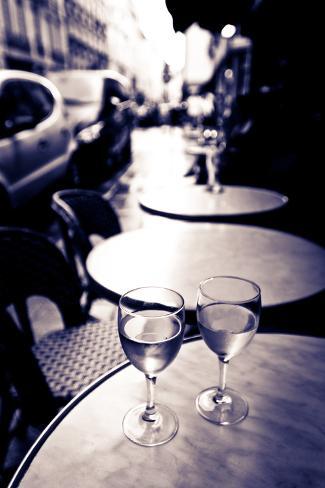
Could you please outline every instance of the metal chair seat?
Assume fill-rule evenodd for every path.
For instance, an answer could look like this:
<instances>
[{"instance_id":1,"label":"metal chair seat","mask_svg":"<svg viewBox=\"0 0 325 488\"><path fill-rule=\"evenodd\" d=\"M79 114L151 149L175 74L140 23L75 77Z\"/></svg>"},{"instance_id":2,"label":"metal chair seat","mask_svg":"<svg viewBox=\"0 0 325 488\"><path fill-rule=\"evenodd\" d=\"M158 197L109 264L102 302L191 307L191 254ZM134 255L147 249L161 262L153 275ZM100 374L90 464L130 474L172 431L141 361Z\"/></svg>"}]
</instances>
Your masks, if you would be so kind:
<instances>
[{"instance_id":1,"label":"metal chair seat","mask_svg":"<svg viewBox=\"0 0 325 488\"><path fill-rule=\"evenodd\" d=\"M32 349L42 371L53 396L60 403L65 403L100 376L127 359L121 347L117 331L117 325L111 322L97 321L89 321L85 324L68 329L59 330L49 334L33 345Z\"/></svg>"}]
</instances>

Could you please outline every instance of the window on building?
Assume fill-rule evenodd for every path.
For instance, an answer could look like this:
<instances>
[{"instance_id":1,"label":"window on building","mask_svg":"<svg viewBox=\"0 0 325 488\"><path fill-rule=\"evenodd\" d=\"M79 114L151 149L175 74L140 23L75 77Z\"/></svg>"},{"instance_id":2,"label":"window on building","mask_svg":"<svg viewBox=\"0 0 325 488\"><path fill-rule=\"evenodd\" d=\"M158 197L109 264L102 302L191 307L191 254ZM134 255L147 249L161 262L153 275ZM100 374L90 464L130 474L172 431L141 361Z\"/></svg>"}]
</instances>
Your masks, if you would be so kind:
<instances>
[{"instance_id":1,"label":"window on building","mask_svg":"<svg viewBox=\"0 0 325 488\"><path fill-rule=\"evenodd\" d=\"M22 0L16 0L17 2L17 6L18 26L18 31L21 36L25 38L27 37L26 25L24 8L23 5ZM14 4L15 4L15 2L11 2Z\"/></svg>"},{"instance_id":2,"label":"window on building","mask_svg":"<svg viewBox=\"0 0 325 488\"><path fill-rule=\"evenodd\" d=\"M44 47L42 39L41 21L40 16L40 10L38 2L34 2L33 5L33 17L35 34L36 42L36 46L38 54L42 56L44 55Z\"/></svg>"},{"instance_id":3,"label":"window on building","mask_svg":"<svg viewBox=\"0 0 325 488\"><path fill-rule=\"evenodd\" d=\"M27 37L26 28L24 6L21 0L3 0L2 5L4 14L5 22L6 40L9 46L13 46L25 50L29 50L29 45Z\"/></svg>"}]
</instances>

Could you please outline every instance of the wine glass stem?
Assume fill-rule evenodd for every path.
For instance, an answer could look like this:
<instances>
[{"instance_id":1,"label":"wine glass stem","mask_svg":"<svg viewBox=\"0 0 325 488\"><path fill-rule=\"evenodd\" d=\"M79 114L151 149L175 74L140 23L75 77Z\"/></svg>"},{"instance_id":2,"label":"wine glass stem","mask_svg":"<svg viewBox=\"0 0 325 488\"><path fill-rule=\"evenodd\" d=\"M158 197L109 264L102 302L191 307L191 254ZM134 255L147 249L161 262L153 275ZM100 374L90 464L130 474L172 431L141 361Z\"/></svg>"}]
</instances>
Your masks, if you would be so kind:
<instances>
[{"instance_id":1,"label":"wine glass stem","mask_svg":"<svg viewBox=\"0 0 325 488\"><path fill-rule=\"evenodd\" d=\"M206 162L208 177L208 185L209 187L213 187L216 182L215 175L215 168L213 155L208 153L206 156Z\"/></svg>"},{"instance_id":2,"label":"wine glass stem","mask_svg":"<svg viewBox=\"0 0 325 488\"><path fill-rule=\"evenodd\" d=\"M152 422L157 420L157 415L158 415L155 404L155 388L157 377L155 376L145 375L146 379L147 389L147 400L145 412L143 414L143 419L147 421Z\"/></svg>"},{"instance_id":3,"label":"wine glass stem","mask_svg":"<svg viewBox=\"0 0 325 488\"><path fill-rule=\"evenodd\" d=\"M226 402L226 398L224 394L224 391L226 387L226 378L229 361L224 361L219 358L219 385L217 389L217 393L215 397L215 400L217 403Z\"/></svg>"},{"instance_id":4,"label":"wine glass stem","mask_svg":"<svg viewBox=\"0 0 325 488\"><path fill-rule=\"evenodd\" d=\"M221 183L220 185L219 176L219 162L220 164L219 156L217 152L212 152L214 153L208 154L206 156L206 164L208 176L207 187L209 191L213 191L216 193L221 193L223 190Z\"/></svg>"}]
</instances>

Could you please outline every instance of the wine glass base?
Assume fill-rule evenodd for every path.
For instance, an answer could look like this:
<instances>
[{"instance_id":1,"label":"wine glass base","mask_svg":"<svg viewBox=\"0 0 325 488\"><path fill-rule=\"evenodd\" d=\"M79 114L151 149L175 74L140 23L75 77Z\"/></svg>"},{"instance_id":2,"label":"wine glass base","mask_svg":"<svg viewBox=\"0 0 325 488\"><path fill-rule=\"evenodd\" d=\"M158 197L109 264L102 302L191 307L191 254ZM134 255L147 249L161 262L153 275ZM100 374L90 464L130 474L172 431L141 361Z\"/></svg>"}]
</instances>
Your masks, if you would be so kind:
<instances>
[{"instance_id":1,"label":"wine glass base","mask_svg":"<svg viewBox=\"0 0 325 488\"><path fill-rule=\"evenodd\" d=\"M167 407L158 403L156 406L158 414L157 416L157 420L152 421L144 420L143 415L147 404L141 404L128 411L123 420L123 432L130 440L137 444L144 446L155 446L163 444L171 440L176 435L179 425L178 419L175 413Z\"/></svg>"},{"instance_id":2,"label":"wine glass base","mask_svg":"<svg viewBox=\"0 0 325 488\"><path fill-rule=\"evenodd\" d=\"M200 393L196 399L196 407L200 415L206 419L218 425L233 425L243 420L248 415L248 405L246 400L237 392L229 388L224 389L224 393L225 401L218 403L215 399L217 392L217 387L210 387Z\"/></svg>"},{"instance_id":3,"label":"wine glass base","mask_svg":"<svg viewBox=\"0 0 325 488\"><path fill-rule=\"evenodd\" d=\"M206 189L207 193L208 192L216 194L219 194L224 192L224 188L219 184L207 184Z\"/></svg>"}]
</instances>

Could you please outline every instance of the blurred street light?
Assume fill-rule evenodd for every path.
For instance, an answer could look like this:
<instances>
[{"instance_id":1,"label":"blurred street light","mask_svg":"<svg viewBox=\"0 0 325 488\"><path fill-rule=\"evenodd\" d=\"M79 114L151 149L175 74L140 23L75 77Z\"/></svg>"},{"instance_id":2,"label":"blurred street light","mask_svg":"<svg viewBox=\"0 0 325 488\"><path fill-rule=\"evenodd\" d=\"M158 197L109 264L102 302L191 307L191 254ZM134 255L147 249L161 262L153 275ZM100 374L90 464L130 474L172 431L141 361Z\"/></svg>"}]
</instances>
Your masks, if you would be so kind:
<instances>
[{"instance_id":1,"label":"blurred street light","mask_svg":"<svg viewBox=\"0 0 325 488\"><path fill-rule=\"evenodd\" d=\"M185 59L185 36L180 32L175 33L173 26L173 20L167 8L164 0L133 0L133 4L139 21L139 26L145 38L153 44L158 54L161 58L169 67L172 72L178 72L184 67Z\"/></svg>"}]
</instances>

